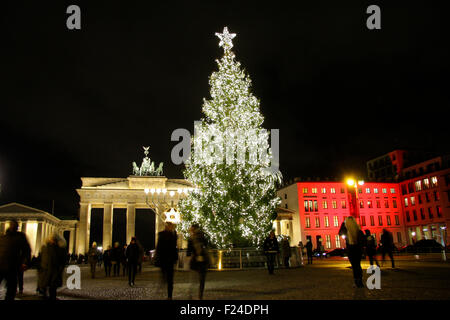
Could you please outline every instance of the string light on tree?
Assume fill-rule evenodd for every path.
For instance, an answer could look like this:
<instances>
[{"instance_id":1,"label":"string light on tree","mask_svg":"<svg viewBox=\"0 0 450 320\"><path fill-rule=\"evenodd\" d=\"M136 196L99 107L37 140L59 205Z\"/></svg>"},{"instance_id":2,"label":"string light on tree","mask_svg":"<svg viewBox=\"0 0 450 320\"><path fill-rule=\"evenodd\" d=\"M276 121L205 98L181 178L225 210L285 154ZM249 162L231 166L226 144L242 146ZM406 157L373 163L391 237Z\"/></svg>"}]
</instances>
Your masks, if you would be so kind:
<instances>
[{"instance_id":1,"label":"string light on tree","mask_svg":"<svg viewBox=\"0 0 450 320\"><path fill-rule=\"evenodd\" d=\"M235 56L231 49L233 45L232 40L237 36L225 27L222 33L216 33L220 40L219 44L224 50L224 55L220 60L216 60L219 70L212 73L209 79L211 100L204 99L203 110L204 117L198 126L198 134L194 135L190 159L186 163L185 176L197 189L179 202L179 209L182 216L179 228L186 237L191 223L198 223L202 227L212 243L219 248L227 248L234 245L260 245L271 228L276 208L281 201L276 194L276 183L281 182L281 173L268 170L271 160L271 151L268 144L269 134L262 126L264 118L261 114L259 100L250 92L251 80L240 67L240 63L235 60ZM250 154L263 154L252 151L265 150L265 157L253 156ZM206 141L216 142L205 148ZM245 145L245 153L237 150Z\"/></svg>"}]
</instances>

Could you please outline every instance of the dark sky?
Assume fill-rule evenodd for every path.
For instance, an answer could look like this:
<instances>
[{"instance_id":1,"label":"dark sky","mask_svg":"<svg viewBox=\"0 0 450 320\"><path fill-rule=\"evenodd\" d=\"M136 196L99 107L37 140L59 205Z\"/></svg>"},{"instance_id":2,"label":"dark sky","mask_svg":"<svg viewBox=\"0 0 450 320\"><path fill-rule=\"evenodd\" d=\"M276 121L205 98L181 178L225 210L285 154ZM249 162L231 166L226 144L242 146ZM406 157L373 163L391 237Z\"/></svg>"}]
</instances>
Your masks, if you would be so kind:
<instances>
[{"instance_id":1,"label":"dark sky","mask_svg":"<svg viewBox=\"0 0 450 320\"><path fill-rule=\"evenodd\" d=\"M131 174L131 161L142 162L142 145L150 145L150 157L156 162L164 161L166 177L182 178L182 167L170 163L170 152L175 143L169 141L172 130L186 127L192 132L193 122L200 119L203 97L209 98L208 76L217 68L215 62L223 53L214 34L227 26L231 32L237 32L233 50L253 81L253 92L261 101L261 111L265 117L264 128L280 128L281 142L280 169L287 180L296 176L339 177L350 172L365 175L365 161L397 148L423 148L444 153L450 149L448 119L449 35L443 31L449 15L438 3L426 1L307 1L262 3L258 1L188 1L184 3L144 1L82 1L18 1L2 3L1 18L1 50L0 183L2 188L0 203L17 201L50 211L52 199L56 200L55 215L76 215L79 200L75 191L81 184L81 176L125 177ZM75 31L66 29L66 7L77 3L82 9L82 30ZM366 29L366 7L371 4L379 4L382 11L382 30Z\"/></svg>"}]
</instances>

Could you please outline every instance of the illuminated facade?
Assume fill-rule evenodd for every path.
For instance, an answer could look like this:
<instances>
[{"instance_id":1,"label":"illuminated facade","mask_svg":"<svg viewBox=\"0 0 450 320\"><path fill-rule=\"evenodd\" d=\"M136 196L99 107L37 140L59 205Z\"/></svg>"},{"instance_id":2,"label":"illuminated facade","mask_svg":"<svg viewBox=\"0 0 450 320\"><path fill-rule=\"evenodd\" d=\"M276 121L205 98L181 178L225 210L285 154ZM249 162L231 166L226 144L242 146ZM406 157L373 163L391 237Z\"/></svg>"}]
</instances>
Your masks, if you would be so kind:
<instances>
[{"instance_id":1,"label":"illuminated facade","mask_svg":"<svg viewBox=\"0 0 450 320\"><path fill-rule=\"evenodd\" d=\"M0 206L0 234L2 234L8 229L10 221L14 219L18 222L20 231L26 234L33 256L37 256L39 254L41 247L44 243L46 238L52 234L57 233L62 237L65 231L69 232L68 250L69 254L74 252L75 234L78 221L76 220L62 220L47 212L17 203L10 203Z\"/></svg>"},{"instance_id":2,"label":"illuminated facade","mask_svg":"<svg viewBox=\"0 0 450 320\"><path fill-rule=\"evenodd\" d=\"M379 241L383 229L391 230L396 245L405 245L407 240L405 232L399 187L398 183L376 183L370 182L358 186L356 196L354 191L344 182L330 182L316 181L314 182L297 182L279 190L278 194L282 199L282 207L296 211L296 219L294 219L291 245L297 245L300 240L305 244L308 238L312 241L314 248L322 245L325 250L345 247L345 243L338 235L340 227L346 216L354 215L363 230L369 229Z\"/></svg>"}]
</instances>

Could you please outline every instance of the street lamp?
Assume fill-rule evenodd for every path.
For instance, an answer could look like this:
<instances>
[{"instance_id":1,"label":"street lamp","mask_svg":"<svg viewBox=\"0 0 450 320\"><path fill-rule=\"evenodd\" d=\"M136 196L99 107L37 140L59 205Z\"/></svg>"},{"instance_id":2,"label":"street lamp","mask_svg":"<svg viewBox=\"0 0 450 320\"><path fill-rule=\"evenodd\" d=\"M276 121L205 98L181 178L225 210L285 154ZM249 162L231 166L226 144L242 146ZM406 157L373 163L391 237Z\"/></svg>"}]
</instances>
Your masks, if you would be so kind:
<instances>
[{"instance_id":1,"label":"street lamp","mask_svg":"<svg viewBox=\"0 0 450 320\"><path fill-rule=\"evenodd\" d=\"M356 181L356 180L352 178L348 178L346 181L347 185L352 188L351 190L355 193L354 203L352 198L351 197L351 193L353 192L349 192L349 203L353 204L354 211L354 215L360 225L359 205L358 193L357 189L359 184L360 186L364 185L364 181L360 180Z\"/></svg>"},{"instance_id":2,"label":"street lamp","mask_svg":"<svg viewBox=\"0 0 450 320\"><path fill-rule=\"evenodd\" d=\"M447 227L445 226L441 226L440 229L444 231L443 244L444 242L443 256L443 260L445 261L447 260L446 255L446 245L447 231Z\"/></svg>"}]
</instances>

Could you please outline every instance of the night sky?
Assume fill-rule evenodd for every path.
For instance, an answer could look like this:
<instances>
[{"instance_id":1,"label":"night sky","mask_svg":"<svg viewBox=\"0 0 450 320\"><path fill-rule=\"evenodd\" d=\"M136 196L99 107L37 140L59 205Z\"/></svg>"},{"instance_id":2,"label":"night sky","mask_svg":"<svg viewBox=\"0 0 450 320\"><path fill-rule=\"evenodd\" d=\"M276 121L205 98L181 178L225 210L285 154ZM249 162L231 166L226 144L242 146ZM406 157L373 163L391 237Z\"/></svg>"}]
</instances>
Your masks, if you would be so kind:
<instances>
[{"instance_id":1,"label":"night sky","mask_svg":"<svg viewBox=\"0 0 450 320\"><path fill-rule=\"evenodd\" d=\"M294 6L287 2L233 1L205 2L123 1L121 5L111 1L18 1L2 3L0 32L2 45L1 50L0 182L1 186L0 203L19 202L49 211L55 199L55 214L59 216L77 215L79 200L75 190L81 186L80 177L126 177L132 173L131 161L142 162L143 146L149 145L152 161L165 163L165 175L169 178L182 178L182 167L170 163L170 152L175 143L170 141L171 132L178 127L193 130L193 122L200 119L203 98L209 98L208 76L217 69L215 61L223 55L214 32L222 32L224 25L237 34L233 50L253 81L253 92L261 101L261 111L265 117L264 128L280 128L280 168L286 180L295 177L340 177L349 173L365 175L365 161L398 148L412 148L446 153L450 149L448 117L449 37L444 30L449 14L438 3L402 1L302 1ZM66 9L71 3L81 6L81 30L68 30ZM371 3L381 6L381 30L368 30L366 9Z\"/></svg>"}]
</instances>

